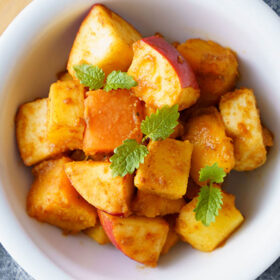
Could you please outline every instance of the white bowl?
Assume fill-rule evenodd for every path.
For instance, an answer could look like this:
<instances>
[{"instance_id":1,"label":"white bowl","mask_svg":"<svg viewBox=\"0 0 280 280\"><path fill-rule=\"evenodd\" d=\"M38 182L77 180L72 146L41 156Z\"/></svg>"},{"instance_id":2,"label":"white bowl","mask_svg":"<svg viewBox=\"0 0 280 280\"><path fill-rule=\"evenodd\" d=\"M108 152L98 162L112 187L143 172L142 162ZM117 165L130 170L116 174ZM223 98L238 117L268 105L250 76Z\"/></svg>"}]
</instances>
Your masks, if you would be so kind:
<instances>
[{"instance_id":1,"label":"white bowl","mask_svg":"<svg viewBox=\"0 0 280 280\"><path fill-rule=\"evenodd\" d=\"M64 237L59 230L46 224L41 224L28 217L25 211L25 200L31 181L30 169L24 167L18 155L15 142L14 119L17 108L22 103L38 97L47 96L50 83L55 81L57 72L65 69L68 54L77 29L84 15L95 1L85 0L36 0L17 17L2 36L0 46L0 185L0 215L1 219L0 240L14 258L36 279L123 279L174 279L235 279L253 279L266 269L280 254L280 202L279 122L280 116L280 20L262 1L182 0L131 0L101 1L132 23L146 36L158 31L167 36L170 40L183 41L187 38L198 37L214 40L235 50L239 56L241 76L240 85L251 87L255 90L263 121L275 133L275 147L270 151L266 165L253 172L247 173L233 173L227 180L228 190L237 195L237 205L246 218L246 222L229 240L226 245L209 254L196 251L186 244L179 244L168 255L161 258L158 268L154 269L145 268L124 256L111 246L99 246L82 235Z\"/></svg>"}]
</instances>

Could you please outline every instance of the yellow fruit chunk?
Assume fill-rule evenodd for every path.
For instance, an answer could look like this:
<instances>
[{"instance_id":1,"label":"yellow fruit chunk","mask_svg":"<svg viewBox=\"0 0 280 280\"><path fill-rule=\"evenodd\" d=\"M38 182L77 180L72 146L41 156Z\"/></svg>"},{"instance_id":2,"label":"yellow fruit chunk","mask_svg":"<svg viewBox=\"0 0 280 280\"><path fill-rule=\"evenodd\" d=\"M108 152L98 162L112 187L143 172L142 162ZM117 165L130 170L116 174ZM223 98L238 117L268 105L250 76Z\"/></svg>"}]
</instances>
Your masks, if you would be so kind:
<instances>
[{"instance_id":1,"label":"yellow fruit chunk","mask_svg":"<svg viewBox=\"0 0 280 280\"><path fill-rule=\"evenodd\" d=\"M30 216L42 222L45 222L59 227L67 232L74 233L95 225L97 216L95 208L86 202L73 187L69 181L64 171L64 164L72 161L66 157L62 157L62 158L54 160L45 161L34 167L33 172L35 178L27 198L27 211Z\"/></svg>"},{"instance_id":2,"label":"yellow fruit chunk","mask_svg":"<svg viewBox=\"0 0 280 280\"><path fill-rule=\"evenodd\" d=\"M231 49L222 47L222 46L212 41L207 41L199 39L190 39L183 43L178 45L177 49L189 63L194 71L201 91L201 95L198 103L205 106L213 105L218 102L221 96L228 91L233 89L239 76L238 71L238 62L235 54Z\"/></svg>"},{"instance_id":3,"label":"yellow fruit chunk","mask_svg":"<svg viewBox=\"0 0 280 280\"><path fill-rule=\"evenodd\" d=\"M196 220L194 210L196 206L197 202L197 198L195 198L181 209L181 211L177 220L176 228L176 232L180 235L183 240L188 243L193 247L199 250L203 251L208 252L212 251L229 237L232 232L240 226L244 219L241 213L236 209L234 201L235 201L235 197L233 195L229 194L223 192L223 203L222 207L219 211L219 215L216 217L216 221L211 223L208 227L203 225L201 222Z\"/></svg>"},{"instance_id":4,"label":"yellow fruit chunk","mask_svg":"<svg viewBox=\"0 0 280 280\"><path fill-rule=\"evenodd\" d=\"M67 68L70 74L75 78L75 72L72 66L85 63L96 65L103 69L103 70L107 75L114 70L128 71L127 70L132 60L133 55L132 44L141 38L141 35L128 23L126 21L103 5L99 4L95 4L83 21L77 34L69 58Z\"/></svg>"},{"instance_id":5,"label":"yellow fruit chunk","mask_svg":"<svg viewBox=\"0 0 280 280\"><path fill-rule=\"evenodd\" d=\"M87 229L83 231L84 233L101 245L104 245L110 243L110 241L105 232L102 226L103 225L97 224L95 226Z\"/></svg>"},{"instance_id":6,"label":"yellow fruit chunk","mask_svg":"<svg viewBox=\"0 0 280 280\"><path fill-rule=\"evenodd\" d=\"M21 105L17 113L16 120L16 135L18 146L20 153L22 159L25 165L30 166L39 163L39 162L57 155L64 151L63 147L56 146L47 139L47 125L48 103L48 98L43 98L45 99L41 99Z\"/></svg>"},{"instance_id":7,"label":"yellow fruit chunk","mask_svg":"<svg viewBox=\"0 0 280 280\"><path fill-rule=\"evenodd\" d=\"M220 103L220 110L225 126L227 134L233 139L235 160L235 169L239 171L245 171L252 170L264 164L266 160L266 150L263 137L263 132L260 119L259 110L257 109L256 100L252 90L244 88L242 89L238 89L223 96Z\"/></svg>"},{"instance_id":8,"label":"yellow fruit chunk","mask_svg":"<svg viewBox=\"0 0 280 280\"><path fill-rule=\"evenodd\" d=\"M112 175L109 162L82 161L78 162L70 162L65 165L65 171L69 179L74 187L87 202L99 209L115 215L122 215L126 216L130 214L130 209L129 209L132 196L134 190L133 185L132 176L128 175L121 177L118 176L113 178Z\"/></svg>"},{"instance_id":9,"label":"yellow fruit chunk","mask_svg":"<svg viewBox=\"0 0 280 280\"><path fill-rule=\"evenodd\" d=\"M191 157L193 146L189 141L180 141L172 139L166 139L162 141L151 141L148 145L149 154L147 155L143 164L140 164L139 168L136 173L134 181L136 187L140 190L149 193L155 194L168 199L179 199L186 193L189 173Z\"/></svg>"},{"instance_id":10,"label":"yellow fruit chunk","mask_svg":"<svg viewBox=\"0 0 280 280\"><path fill-rule=\"evenodd\" d=\"M78 82L69 80L67 81L58 81L51 85L49 94L48 111L47 136L50 142L54 143L57 146L72 150L82 148L83 136L85 125L83 118L84 116L84 87Z\"/></svg>"},{"instance_id":11,"label":"yellow fruit chunk","mask_svg":"<svg viewBox=\"0 0 280 280\"><path fill-rule=\"evenodd\" d=\"M179 213L181 209L185 204L185 200L182 198L174 200L167 199L154 194L146 193L142 191L138 190L136 197L132 203L132 210L136 215L150 217L163 216L168 214Z\"/></svg>"},{"instance_id":12,"label":"yellow fruit chunk","mask_svg":"<svg viewBox=\"0 0 280 280\"><path fill-rule=\"evenodd\" d=\"M197 110L193 116L188 121L185 128L186 135L182 138L189 140L193 145L193 150L191 166L190 175L195 182L200 185L204 183L199 181L199 171L206 166L211 166L215 163L217 163L219 167L223 168L226 173L229 173L234 166L235 163L233 146L231 138L227 137L222 119L220 114L215 107L210 107Z\"/></svg>"}]
</instances>

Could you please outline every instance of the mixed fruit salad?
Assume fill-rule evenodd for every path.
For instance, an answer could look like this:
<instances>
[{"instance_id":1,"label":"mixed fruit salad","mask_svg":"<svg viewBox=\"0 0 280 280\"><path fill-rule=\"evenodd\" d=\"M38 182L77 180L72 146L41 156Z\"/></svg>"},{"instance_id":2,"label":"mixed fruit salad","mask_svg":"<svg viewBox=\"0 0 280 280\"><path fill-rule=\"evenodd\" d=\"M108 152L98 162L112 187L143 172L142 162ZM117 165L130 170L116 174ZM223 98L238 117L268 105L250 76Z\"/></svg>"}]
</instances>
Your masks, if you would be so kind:
<instances>
[{"instance_id":1,"label":"mixed fruit salad","mask_svg":"<svg viewBox=\"0 0 280 280\"><path fill-rule=\"evenodd\" d=\"M97 3L91 9L81 25L74 41L65 72L50 87L48 97L29 102L20 106L16 118L16 134L19 151L24 164L32 167L34 179L27 198L27 213L35 219L58 227L68 234L84 233L100 244L112 244L130 258L149 266L155 267L161 254L165 254L179 241L188 242L193 248L203 251L212 251L225 241L243 222L244 218L235 205L235 197L223 190L224 179L231 170L244 171L254 170L265 163L268 149L273 145L273 135L261 122L256 100L252 89L235 87L239 74L237 56L235 52L214 42L201 39L189 39L183 43L168 43L161 34L143 38L133 26L103 5Z\"/></svg>"}]
</instances>

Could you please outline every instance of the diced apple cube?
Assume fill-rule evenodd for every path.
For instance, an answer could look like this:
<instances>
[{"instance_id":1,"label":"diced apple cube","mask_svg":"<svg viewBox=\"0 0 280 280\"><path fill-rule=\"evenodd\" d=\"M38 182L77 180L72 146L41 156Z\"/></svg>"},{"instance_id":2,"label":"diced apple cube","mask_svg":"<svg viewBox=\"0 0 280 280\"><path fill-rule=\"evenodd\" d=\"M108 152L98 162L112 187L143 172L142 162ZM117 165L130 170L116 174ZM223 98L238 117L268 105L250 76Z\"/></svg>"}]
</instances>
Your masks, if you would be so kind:
<instances>
[{"instance_id":1,"label":"diced apple cube","mask_svg":"<svg viewBox=\"0 0 280 280\"><path fill-rule=\"evenodd\" d=\"M85 128L84 118L84 88L79 82L70 80L66 81L58 81L50 86L48 110L47 136L50 142L54 143L57 146L72 150L82 148L84 128Z\"/></svg>"},{"instance_id":2,"label":"diced apple cube","mask_svg":"<svg viewBox=\"0 0 280 280\"><path fill-rule=\"evenodd\" d=\"M16 135L18 146L20 153L22 159L25 165L30 166L39 163L39 162L57 155L64 151L63 147L56 146L50 142L47 138L47 125L48 103L48 98L43 98L45 99L41 99L21 105L17 113L16 120Z\"/></svg>"},{"instance_id":3,"label":"diced apple cube","mask_svg":"<svg viewBox=\"0 0 280 280\"><path fill-rule=\"evenodd\" d=\"M193 247L201 251L209 252L214 250L218 246L226 240L231 234L235 230L240 226L244 219L241 213L236 209L234 201L235 197L232 195L223 192L223 203L222 207L219 211L219 215L216 217L216 221L211 223L208 227L204 225L199 221L195 220L195 214L194 210L196 206L197 202L197 198L194 199L182 208L179 216L177 220L176 229L177 232L185 242L189 243Z\"/></svg>"},{"instance_id":4,"label":"diced apple cube","mask_svg":"<svg viewBox=\"0 0 280 280\"><path fill-rule=\"evenodd\" d=\"M77 34L69 58L67 68L70 74L75 78L75 73L73 67L78 64L87 63L99 66L107 75L114 70L126 71L131 63L133 55L132 44L141 38L140 33L133 28L133 26L126 22L126 21L103 5L99 4L95 4L83 21Z\"/></svg>"},{"instance_id":5,"label":"diced apple cube","mask_svg":"<svg viewBox=\"0 0 280 280\"><path fill-rule=\"evenodd\" d=\"M194 145L193 149L191 166L190 175L195 182L201 186L205 183L199 181L199 171L206 166L211 166L215 163L217 163L219 167L223 168L226 173L229 173L234 166L235 163L233 146L231 138L227 137L224 124L220 114L215 107L207 107L209 108L198 109L188 121L185 128L186 135L182 138L188 140Z\"/></svg>"},{"instance_id":6,"label":"diced apple cube","mask_svg":"<svg viewBox=\"0 0 280 280\"><path fill-rule=\"evenodd\" d=\"M111 163L107 162L83 161L71 162L65 165L65 171L69 179L74 187L86 201L97 208L107 212L108 213L116 215L122 215L126 216L130 214L130 204L134 189L133 184L132 176L128 175L121 177L118 176L113 178L110 167Z\"/></svg>"},{"instance_id":7,"label":"diced apple cube","mask_svg":"<svg viewBox=\"0 0 280 280\"><path fill-rule=\"evenodd\" d=\"M69 181L64 171L64 164L72 161L66 157L62 157L62 158L54 160L45 161L34 167L33 172L35 178L27 198L27 211L30 216L42 222L45 222L59 227L67 232L74 233L95 225L97 216L95 208L86 202L73 187Z\"/></svg>"},{"instance_id":8,"label":"diced apple cube","mask_svg":"<svg viewBox=\"0 0 280 280\"><path fill-rule=\"evenodd\" d=\"M96 224L95 226L87 229L83 231L84 233L101 245L104 245L110 243L110 241L101 224Z\"/></svg>"},{"instance_id":9,"label":"diced apple cube","mask_svg":"<svg viewBox=\"0 0 280 280\"><path fill-rule=\"evenodd\" d=\"M169 228L168 224L161 218L152 218L132 216L124 218L113 216L101 211L97 211L102 225L106 233L115 247L121 251L130 258L136 261L155 268L156 265L164 244L166 240Z\"/></svg>"},{"instance_id":10,"label":"diced apple cube","mask_svg":"<svg viewBox=\"0 0 280 280\"><path fill-rule=\"evenodd\" d=\"M160 108L165 105L172 106L178 104L179 106L179 111L189 107L195 103L199 97L199 90L194 73L189 65L186 61L175 48L162 38L156 36L152 36L140 40L133 44L134 55L132 63L128 71L128 74L134 77L138 84L138 86L132 89L136 96L145 101L147 105L156 108Z\"/></svg>"},{"instance_id":11,"label":"diced apple cube","mask_svg":"<svg viewBox=\"0 0 280 280\"><path fill-rule=\"evenodd\" d=\"M213 105L218 102L221 96L228 91L233 89L239 76L238 69L238 62L235 54L231 49L222 47L222 46L212 41L207 41L199 39L190 39L180 45L176 48L188 62L194 71L201 91L201 95L198 102L202 105L206 106Z\"/></svg>"},{"instance_id":12,"label":"diced apple cube","mask_svg":"<svg viewBox=\"0 0 280 280\"><path fill-rule=\"evenodd\" d=\"M85 116L86 126L83 145L83 149L86 154L94 155L96 153L110 153L117 147L122 144L125 139L134 139L141 143L142 133L140 128L141 122L144 118L144 106L140 101L127 90L119 90L107 92L100 90L97 91L92 91L87 93L87 97L85 101Z\"/></svg>"},{"instance_id":13,"label":"diced apple cube","mask_svg":"<svg viewBox=\"0 0 280 280\"><path fill-rule=\"evenodd\" d=\"M263 139L263 133L260 119L259 110L257 109L256 100L252 90L244 88L242 89L238 89L223 96L220 103L220 110L226 129L226 133L233 139L235 160L235 169L239 171L245 171L252 170L264 164L266 160L266 150Z\"/></svg>"},{"instance_id":14,"label":"diced apple cube","mask_svg":"<svg viewBox=\"0 0 280 280\"><path fill-rule=\"evenodd\" d=\"M140 165L138 170L137 170L134 182L137 188L142 191L154 194L170 199L179 199L186 193L193 145L188 141L180 141L172 139L166 139L162 141L153 141L148 144L149 153L146 157L144 163Z\"/></svg>"}]
</instances>

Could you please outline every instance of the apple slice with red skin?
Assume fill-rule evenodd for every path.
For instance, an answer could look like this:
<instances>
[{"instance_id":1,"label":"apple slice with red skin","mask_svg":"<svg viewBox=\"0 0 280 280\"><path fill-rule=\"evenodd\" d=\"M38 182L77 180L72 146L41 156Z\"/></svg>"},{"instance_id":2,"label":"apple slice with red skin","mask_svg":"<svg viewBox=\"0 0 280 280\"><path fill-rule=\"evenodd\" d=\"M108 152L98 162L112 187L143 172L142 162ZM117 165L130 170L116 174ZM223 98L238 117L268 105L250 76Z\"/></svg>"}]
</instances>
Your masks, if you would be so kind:
<instances>
[{"instance_id":1,"label":"apple slice with red skin","mask_svg":"<svg viewBox=\"0 0 280 280\"><path fill-rule=\"evenodd\" d=\"M123 216L127 216L131 214L130 205L134 190L133 183L133 177L129 174L123 177L118 176L113 178L110 167L111 163L107 162L87 160L89 161L75 161L65 164L64 169L67 176L73 186L82 197L90 204L113 215Z\"/></svg>"},{"instance_id":2,"label":"apple slice with red skin","mask_svg":"<svg viewBox=\"0 0 280 280\"><path fill-rule=\"evenodd\" d=\"M132 63L128 71L129 75L133 76L138 83L137 87L133 88L133 92L141 99L145 101L148 106L156 108L159 108L165 105L171 106L177 104L179 105L179 110L185 109L193 105L199 97L200 93L197 81L193 71L186 60L183 57L174 47L162 38L157 36L152 36L139 40L133 44L134 55Z\"/></svg>"},{"instance_id":3,"label":"apple slice with red skin","mask_svg":"<svg viewBox=\"0 0 280 280\"><path fill-rule=\"evenodd\" d=\"M166 240L169 229L168 223L163 218L152 218L132 216L125 218L110 215L102 211L98 210L98 215L104 230L114 246L130 258L136 261L152 267L156 266L159 257Z\"/></svg>"}]
</instances>

